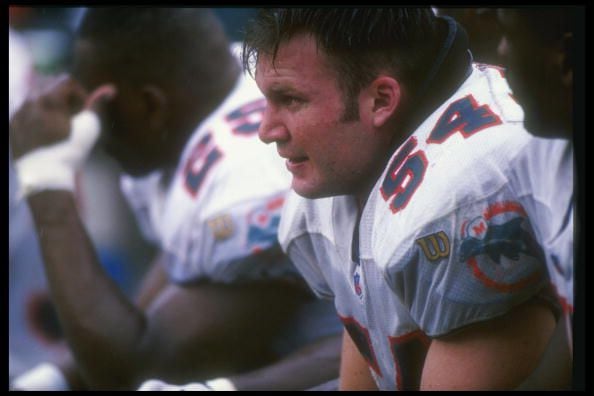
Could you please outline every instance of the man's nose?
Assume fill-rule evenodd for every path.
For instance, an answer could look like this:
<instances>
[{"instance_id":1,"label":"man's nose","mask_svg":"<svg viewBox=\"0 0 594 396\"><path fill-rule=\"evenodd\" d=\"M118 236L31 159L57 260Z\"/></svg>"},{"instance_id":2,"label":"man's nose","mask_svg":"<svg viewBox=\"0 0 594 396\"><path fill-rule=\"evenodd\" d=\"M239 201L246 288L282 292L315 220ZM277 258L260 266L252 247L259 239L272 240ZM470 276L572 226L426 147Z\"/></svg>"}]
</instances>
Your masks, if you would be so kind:
<instances>
[{"instance_id":1,"label":"man's nose","mask_svg":"<svg viewBox=\"0 0 594 396\"><path fill-rule=\"evenodd\" d=\"M287 141L289 137L288 131L281 119L277 115L273 107L268 104L264 112L262 121L258 132L260 140L267 144L277 142Z\"/></svg>"}]
</instances>

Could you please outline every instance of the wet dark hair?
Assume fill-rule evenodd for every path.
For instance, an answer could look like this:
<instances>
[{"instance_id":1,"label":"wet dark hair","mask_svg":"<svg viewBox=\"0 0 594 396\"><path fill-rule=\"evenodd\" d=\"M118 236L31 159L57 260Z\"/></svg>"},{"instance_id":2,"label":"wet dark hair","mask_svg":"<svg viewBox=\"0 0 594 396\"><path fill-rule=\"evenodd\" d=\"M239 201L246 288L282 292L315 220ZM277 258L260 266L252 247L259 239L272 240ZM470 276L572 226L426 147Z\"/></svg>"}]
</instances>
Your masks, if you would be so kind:
<instances>
[{"instance_id":1,"label":"wet dark hair","mask_svg":"<svg viewBox=\"0 0 594 396\"><path fill-rule=\"evenodd\" d=\"M91 7L85 14L78 30L77 38L90 41L98 57L115 76L132 81L156 81L173 86L183 86L193 93L197 90L205 95L214 90L225 66L235 62L229 50L229 44L222 25L211 10L206 8L163 8L141 7Z\"/></svg>"},{"instance_id":2,"label":"wet dark hair","mask_svg":"<svg viewBox=\"0 0 594 396\"><path fill-rule=\"evenodd\" d=\"M420 84L431 65L439 44L439 38L435 15L429 7L417 8L394 7L392 8L305 8L261 9L253 21L248 24L242 52L243 68L253 74L260 53L272 55L273 63L280 44L303 32L311 33L316 40L318 45L329 57L332 66L336 71L340 87L346 97L344 120L358 119L357 96L361 89L372 81L381 72L387 72L396 77L410 95L414 95L415 88Z\"/></svg>"}]
</instances>

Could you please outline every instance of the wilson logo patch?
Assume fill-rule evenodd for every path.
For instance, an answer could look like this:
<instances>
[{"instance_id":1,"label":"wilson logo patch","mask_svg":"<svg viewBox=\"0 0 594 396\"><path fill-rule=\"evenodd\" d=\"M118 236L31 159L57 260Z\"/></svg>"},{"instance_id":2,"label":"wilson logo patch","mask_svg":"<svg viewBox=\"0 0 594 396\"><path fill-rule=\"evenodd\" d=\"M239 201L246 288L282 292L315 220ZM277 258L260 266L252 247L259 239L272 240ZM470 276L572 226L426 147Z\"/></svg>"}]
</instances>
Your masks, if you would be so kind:
<instances>
[{"instance_id":1,"label":"wilson logo patch","mask_svg":"<svg viewBox=\"0 0 594 396\"><path fill-rule=\"evenodd\" d=\"M444 231L439 231L439 232L420 238L415 241L421 248L425 256L429 261L433 262L438 261L449 256L450 252L450 243L449 239L447 235Z\"/></svg>"}]
</instances>

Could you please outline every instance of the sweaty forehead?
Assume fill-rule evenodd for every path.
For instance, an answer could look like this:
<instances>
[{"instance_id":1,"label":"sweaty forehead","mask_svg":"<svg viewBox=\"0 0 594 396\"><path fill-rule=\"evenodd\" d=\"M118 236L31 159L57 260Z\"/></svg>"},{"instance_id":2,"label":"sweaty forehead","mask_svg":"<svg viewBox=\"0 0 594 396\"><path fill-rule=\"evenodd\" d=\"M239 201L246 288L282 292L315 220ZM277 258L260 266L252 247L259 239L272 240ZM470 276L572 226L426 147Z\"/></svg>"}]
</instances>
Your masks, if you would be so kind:
<instances>
[{"instance_id":1,"label":"sweaty forehead","mask_svg":"<svg viewBox=\"0 0 594 396\"><path fill-rule=\"evenodd\" d=\"M269 85L289 84L294 85L301 85L310 81L315 81L326 80L332 78L334 74L327 57L318 47L315 40L311 35L305 34L299 34L287 41L281 43L273 60L272 54L264 53L260 54L256 68L256 79L260 84Z\"/></svg>"}]
</instances>

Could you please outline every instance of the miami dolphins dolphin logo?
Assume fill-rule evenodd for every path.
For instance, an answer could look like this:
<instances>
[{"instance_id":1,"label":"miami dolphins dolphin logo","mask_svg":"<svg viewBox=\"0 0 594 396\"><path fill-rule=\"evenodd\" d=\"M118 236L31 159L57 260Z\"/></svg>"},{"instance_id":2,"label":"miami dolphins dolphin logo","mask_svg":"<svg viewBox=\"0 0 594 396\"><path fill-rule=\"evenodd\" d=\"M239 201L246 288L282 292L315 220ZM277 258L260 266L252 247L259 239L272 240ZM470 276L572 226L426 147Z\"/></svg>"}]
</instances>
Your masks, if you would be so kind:
<instances>
[{"instance_id":1,"label":"miami dolphins dolphin logo","mask_svg":"<svg viewBox=\"0 0 594 396\"><path fill-rule=\"evenodd\" d=\"M533 242L529 233L522 228L523 218L518 217L500 225L489 225L485 232L484 238L481 239L470 236L466 237L461 243L459 256L461 262L466 262L469 258L484 254L488 255L490 259L499 264L501 256L504 256L511 260L518 261L521 253L537 257L532 251Z\"/></svg>"},{"instance_id":2,"label":"miami dolphins dolphin logo","mask_svg":"<svg viewBox=\"0 0 594 396\"><path fill-rule=\"evenodd\" d=\"M462 224L461 233L462 240L458 250L459 261L467 263L473 275L488 287L503 292L510 292L522 289L528 285L538 281L542 278L544 266L535 265L534 259L544 263L543 252L525 225L528 221L527 216L523 208L519 203L512 201L506 201L490 204L482 214ZM522 267L515 267L512 262L517 262ZM525 257L533 258L526 262Z\"/></svg>"}]
</instances>

